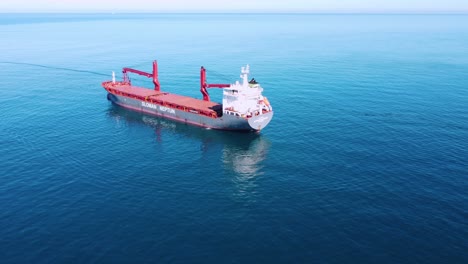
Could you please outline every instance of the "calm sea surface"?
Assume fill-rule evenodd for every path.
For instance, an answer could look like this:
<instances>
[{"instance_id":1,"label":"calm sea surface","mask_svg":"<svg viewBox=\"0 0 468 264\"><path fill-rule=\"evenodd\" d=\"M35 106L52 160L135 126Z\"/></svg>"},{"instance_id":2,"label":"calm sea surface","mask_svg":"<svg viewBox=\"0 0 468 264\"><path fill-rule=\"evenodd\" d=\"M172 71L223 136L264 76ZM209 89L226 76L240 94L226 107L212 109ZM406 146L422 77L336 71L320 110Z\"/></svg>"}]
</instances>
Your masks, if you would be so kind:
<instances>
[{"instance_id":1,"label":"calm sea surface","mask_svg":"<svg viewBox=\"0 0 468 264\"><path fill-rule=\"evenodd\" d=\"M0 263L323 263L468 263L468 15L288 15L190 14L94 15L0 14ZM209 82L233 82L238 79L241 66L248 63L255 78L262 84L275 112L272 122L258 135L207 130L132 112L110 104L100 84L127 65L150 71L152 59L158 59L162 90L201 98L199 91L199 66L206 66ZM151 87L151 80L134 76L134 84ZM221 100L221 92L212 90L212 98Z\"/></svg>"}]
</instances>

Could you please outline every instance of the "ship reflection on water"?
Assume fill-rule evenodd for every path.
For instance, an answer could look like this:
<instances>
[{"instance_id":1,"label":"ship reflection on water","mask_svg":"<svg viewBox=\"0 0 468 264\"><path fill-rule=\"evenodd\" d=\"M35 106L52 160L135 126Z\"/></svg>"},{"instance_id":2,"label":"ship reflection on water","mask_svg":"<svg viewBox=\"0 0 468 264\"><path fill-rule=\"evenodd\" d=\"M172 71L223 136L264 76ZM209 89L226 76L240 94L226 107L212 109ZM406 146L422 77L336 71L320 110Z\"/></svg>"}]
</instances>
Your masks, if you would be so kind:
<instances>
[{"instance_id":1,"label":"ship reflection on water","mask_svg":"<svg viewBox=\"0 0 468 264\"><path fill-rule=\"evenodd\" d=\"M180 123L165 119L134 112L114 105L108 109L108 115L116 120L116 124L123 125L123 121L127 125L138 124L147 126L155 130L155 141L159 144L164 144L164 137L173 137L172 133L189 139L197 139L200 143L200 150L203 155L215 155L221 158L225 169L232 172L236 175L236 181L246 181L256 176L261 175L262 163L267 157L270 143L265 137L258 133L252 133L210 130Z\"/></svg>"},{"instance_id":2,"label":"ship reflection on water","mask_svg":"<svg viewBox=\"0 0 468 264\"><path fill-rule=\"evenodd\" d=\"M261 162L266 159L267 153L269 147L269 143L265 140L260 137L258 137L251 141L249 145L245 148L236 148L231 146L225 145L222 155L224 164L229 167L233 169L233 171L239 174L246 176L254 176L259 175L261 167L260 166Z\"/></svg>"}]
</instances>

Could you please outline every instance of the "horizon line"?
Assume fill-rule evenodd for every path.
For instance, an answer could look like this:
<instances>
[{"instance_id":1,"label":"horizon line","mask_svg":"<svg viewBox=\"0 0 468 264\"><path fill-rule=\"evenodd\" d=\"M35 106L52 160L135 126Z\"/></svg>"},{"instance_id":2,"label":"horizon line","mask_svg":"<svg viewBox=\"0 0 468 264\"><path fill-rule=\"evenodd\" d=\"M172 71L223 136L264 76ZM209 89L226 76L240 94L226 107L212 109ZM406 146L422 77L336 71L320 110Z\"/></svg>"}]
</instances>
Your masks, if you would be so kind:
<instances>
[{"instance_id":1,"label":"horizon line","mask_svg":"<svg viewBox=\"0 0 468 264\"><path fill-rule=\"evenodd\" d=\"M380 10L368 11L348 10L339 11L325 10L320 11L318 10L309 10L305 11L299 10L199 10L195 11L173 10L157 10L151 11L135 10L131 11L123 10L60 10L38 11L14 10L12 11L0 11L0 14L111 14L115 15L122 14L331 14L359 14L366 15L364 14L374 15L372 14L381 15L388 14L403 15L432 14L436 15L441 14L468 14L468 10L442 10L438 11L434 10L409 10L405 11L401 10L388 11Z\"/></svg>"}]
</instances>

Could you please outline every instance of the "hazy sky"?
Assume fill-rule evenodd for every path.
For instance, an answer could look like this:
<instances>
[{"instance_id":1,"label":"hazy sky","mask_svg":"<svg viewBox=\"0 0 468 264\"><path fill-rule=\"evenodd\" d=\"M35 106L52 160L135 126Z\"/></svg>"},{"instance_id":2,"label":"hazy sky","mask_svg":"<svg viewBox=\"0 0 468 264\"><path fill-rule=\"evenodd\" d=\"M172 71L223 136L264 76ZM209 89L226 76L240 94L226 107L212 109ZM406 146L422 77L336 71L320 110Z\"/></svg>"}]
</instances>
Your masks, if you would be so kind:
<instances>
[{"instance_id":1,"label":"hazy sky","mask_svg":"<svg viewBox=\"0 0 468 264\"><path fill-rule=\"evenodd\" d=\"M67 11L71 12L98 11L134 12L138 11L149 12L155 12L160 11L167 12L176 11L195 12L212 11L283 11L306 12L468 12L468 0L280 0L170 0L0 0L0 12L60 12Z\"/></svg>"}]
</instances>

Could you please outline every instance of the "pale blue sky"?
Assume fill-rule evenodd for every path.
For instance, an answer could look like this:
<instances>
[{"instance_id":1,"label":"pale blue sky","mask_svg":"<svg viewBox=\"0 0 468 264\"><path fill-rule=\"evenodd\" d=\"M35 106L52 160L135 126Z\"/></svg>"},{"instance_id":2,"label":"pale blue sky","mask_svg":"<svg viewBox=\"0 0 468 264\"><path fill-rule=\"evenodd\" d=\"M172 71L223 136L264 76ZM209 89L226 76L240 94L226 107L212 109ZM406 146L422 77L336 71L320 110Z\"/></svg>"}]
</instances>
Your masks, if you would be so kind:
<instances>
[{"instance_id":1,"label":"pale blue sky","mask_svg":"<svg viewBox=\"0 0 468 264\"><path fill-rule=\"evenodd\" d=\"M468 12L468 0L283 0L279 1L275 0L0 0L0 12L91 12L101 11L106 12L114 11L119 12L172 12L176 11L193 12L240 11L263 12L451 12Z\"/></svg>"}]
</instances>

